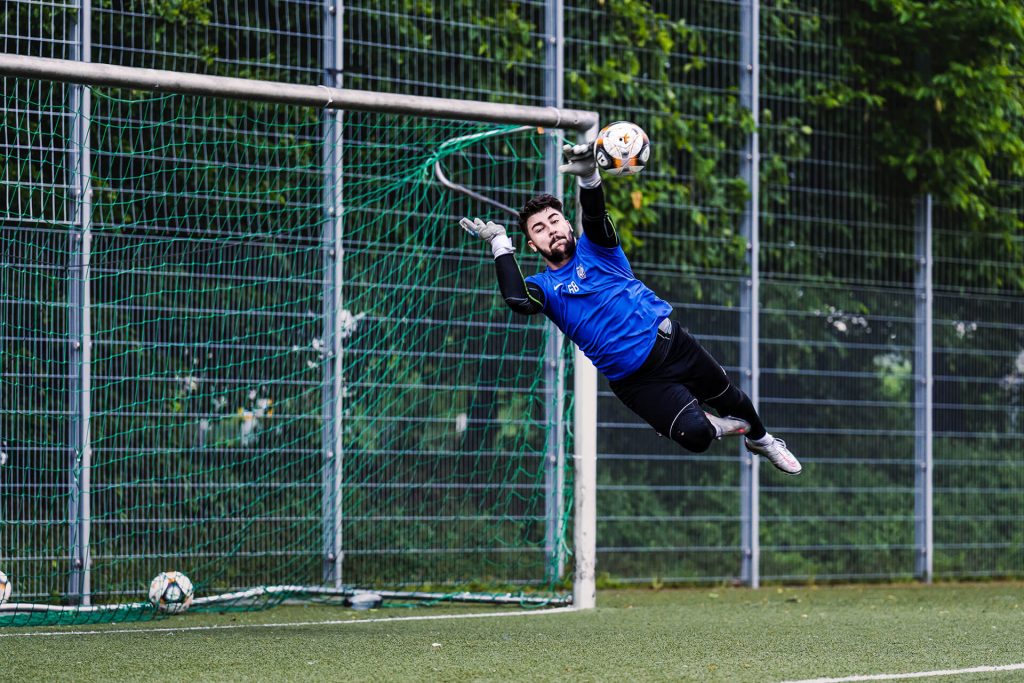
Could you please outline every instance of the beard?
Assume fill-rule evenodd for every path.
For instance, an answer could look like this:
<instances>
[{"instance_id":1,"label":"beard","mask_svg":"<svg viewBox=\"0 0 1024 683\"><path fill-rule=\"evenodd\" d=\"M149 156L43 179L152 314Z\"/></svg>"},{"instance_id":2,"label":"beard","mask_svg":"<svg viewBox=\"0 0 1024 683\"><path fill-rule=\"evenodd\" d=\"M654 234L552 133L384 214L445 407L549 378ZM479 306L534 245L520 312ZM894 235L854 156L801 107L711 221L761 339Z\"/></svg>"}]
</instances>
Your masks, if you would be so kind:
<instances>
[{"instance_id":1,"label":"beard","mask_svg":"<svg viewBox=\"0 0 1024 683\"><path fill-rule=\"evenodd\" d=\"M565 239L554 242L548 249L544 249L537 247L539 253L548 261L555 263L561 263L569 260L574 256L577 246L575 235L571 234Z\"/></svg>"}]
</instances>

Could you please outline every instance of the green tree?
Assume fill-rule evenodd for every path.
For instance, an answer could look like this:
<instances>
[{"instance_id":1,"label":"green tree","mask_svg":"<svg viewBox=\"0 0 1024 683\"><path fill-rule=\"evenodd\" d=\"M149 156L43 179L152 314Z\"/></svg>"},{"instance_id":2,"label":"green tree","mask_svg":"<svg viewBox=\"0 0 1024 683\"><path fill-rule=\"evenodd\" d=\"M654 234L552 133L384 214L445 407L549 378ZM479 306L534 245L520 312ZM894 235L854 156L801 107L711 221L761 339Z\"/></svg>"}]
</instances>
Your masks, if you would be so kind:
<instances>
[{"instance_id":1,"label":"green tree","mask_svg":"<svg viewBox=\"0 0 1024 683\"><path fill-rule=\"evenodd\" d=\"M847 59L846 80L840 83L818 83L821 93L817 101L828 107L855 105L870 122L870 136L875 159L909 196L930 193L940 202L956 210L972 228L1019 234L1024 228L1019 210L1010 210L1010 188L1000 181L1024 179L1024 5L1012 0L859 0L847 4L843 23L842 42Z\"/></svg>"}]
</instances>

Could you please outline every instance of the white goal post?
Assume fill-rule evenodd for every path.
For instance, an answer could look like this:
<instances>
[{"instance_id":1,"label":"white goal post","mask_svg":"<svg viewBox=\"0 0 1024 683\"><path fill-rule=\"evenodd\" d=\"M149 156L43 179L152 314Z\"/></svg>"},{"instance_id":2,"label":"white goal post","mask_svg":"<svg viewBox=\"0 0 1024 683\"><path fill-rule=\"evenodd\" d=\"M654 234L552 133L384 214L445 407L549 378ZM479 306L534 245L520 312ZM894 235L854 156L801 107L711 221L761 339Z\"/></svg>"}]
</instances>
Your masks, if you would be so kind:
<instances>
[{"instance_id":1,"label":"white goal post","mask_svg":"<svg viewBox=\"0 0 1024 683\"><path fill-rule=\"evenodd\" d=\"M534 127L574 131L580 141L592 139L598 129L599 119L595 112L563 108L527 106L429 97L388 94L320 86L279 83L5 54L0 54L0 75L90 86L118 87L144 91L315 107L331 110L373 112L453 120L526 125ZM596 437L597 373L592 363L576 348L574 354L574 409L572 434L574 438L574 484L573 547L574 571L573 606L578 609L593 608L595 604L596 506ZM88 538L86 534L80 541L80 551L83 593L88 595ZM90 452L88 430L82 426L78 446L86 471ZM78 514L89 519L88 490L83 490ZM82 424L89 424L89 403L85 401L77 418ZM86 361L77 380L88 388L89 370Z\"/></svg>"}]
</instances>

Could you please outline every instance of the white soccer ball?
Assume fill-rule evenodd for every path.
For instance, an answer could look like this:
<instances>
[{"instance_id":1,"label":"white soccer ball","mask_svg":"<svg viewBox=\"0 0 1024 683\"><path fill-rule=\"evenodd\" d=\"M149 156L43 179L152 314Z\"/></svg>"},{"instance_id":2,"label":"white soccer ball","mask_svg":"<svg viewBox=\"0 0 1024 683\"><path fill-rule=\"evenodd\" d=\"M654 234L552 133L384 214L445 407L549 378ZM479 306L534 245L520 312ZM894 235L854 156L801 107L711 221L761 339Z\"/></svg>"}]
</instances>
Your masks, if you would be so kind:
<instances>
[{"instance_id":1,"label":"white soccer ball","mask_svg":"<svg viewBox=\"0 0 1024 683\"><path fill-rule=\"evenodd\" d=\"M642 128L634 123L626 121L618 121L605 126L600 130L594 143L594 155L598 168L605 173L618 176L638 173L643 170L649 160L651 149L649 138Z\"/></svg>"},{"instance_id":2,"label":"white soccer ball","mask_svg":"<svg viewBox=\"0 0 1024 683\"><path fill-rule=\"evenodd\" d=\"M0 606L10 599L12 594L12 583L4 572L0 571Z\"/></svg>"},{"instance_id":3,"label":"white soccer ball","mask_svg":"<svg viewBox=\"0 0 1024 683\"><path fill-rule=\"evenodd\" d=\"M194 590L191 580L181 572L170 571L161 573L151 581L149 592L149 600L160 611L172 614L182 613L192 605Z\"/></svg>"}]
</instances>

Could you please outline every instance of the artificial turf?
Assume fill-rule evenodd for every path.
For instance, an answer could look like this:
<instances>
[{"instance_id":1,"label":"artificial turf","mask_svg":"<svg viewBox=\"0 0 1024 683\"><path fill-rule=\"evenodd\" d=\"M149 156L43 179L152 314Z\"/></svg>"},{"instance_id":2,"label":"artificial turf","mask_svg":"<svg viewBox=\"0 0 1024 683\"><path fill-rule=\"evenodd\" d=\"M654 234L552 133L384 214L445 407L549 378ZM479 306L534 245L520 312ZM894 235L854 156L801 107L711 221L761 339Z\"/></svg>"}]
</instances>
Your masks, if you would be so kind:
<instances>
[{"instance_id":1,"label":"artificial turf","mask_svg":"<svg viewBox=\"0 0 1024 683\"><path fill-rule=\"evenodd\" d=\"M601 591L596 610L535 616L279 626L265 624L335 620L339 621L488 612L480 608L389 608L359 613L343 608L286 606L259 613L191 614L152 623L0 630L0 680L23 681L424 681L776 681L1004 665L1024 662L1024 585L1017 583L971 584L733 588L709 588ZM926 679L943 681L1022 680L1024 670ZM211 625L243 627L213 630L152 631ZM78 630L103 634L50 636L40 634Z\"/></svg>"}]
</instances>

